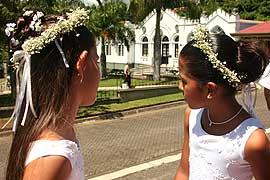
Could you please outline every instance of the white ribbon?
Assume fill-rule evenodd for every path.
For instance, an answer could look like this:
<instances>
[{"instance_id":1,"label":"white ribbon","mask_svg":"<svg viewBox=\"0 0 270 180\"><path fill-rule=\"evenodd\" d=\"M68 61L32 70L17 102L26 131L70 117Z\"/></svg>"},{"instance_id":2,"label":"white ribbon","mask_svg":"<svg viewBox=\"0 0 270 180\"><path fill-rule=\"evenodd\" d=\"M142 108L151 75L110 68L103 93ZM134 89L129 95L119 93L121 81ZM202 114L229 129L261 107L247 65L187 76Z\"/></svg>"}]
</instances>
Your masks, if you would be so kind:
<instances>
[{"instance_id":1,"label":"white ribbon","mask_svg":"<svg viewBox=\"0 0 270 180\"><path fill-rule=\"evenodd\" d=\"M37 117L36 112L35 112L32 100L31 79L31 65L30 58L31 60L31 55L22 50L19 50L15 51L12 58L14 62L20 62L18 67L16 71L16 89L17 91L15 107L11 117L9 120L2 128L5 128L8 123L14 118L13 126L12 131L15 131L17 127L19 117L24 97L26 97L26 103L22 121L20 125L24 126L29 107L29 105L34 116ZM19 77L20 69L23 67L21 82L19 82Z\"/></svg>"},{"instance_id":2,"label":"white ribbon","mask_svg":"<svg viewBox=\"0 0 270 180\"><path fill-rule=\"evenodd\" d=\"M33 104L32 98L31 81L31 55L26 52L22 50L19 50L15 51L11 60L16 63L16 62L20 62L18 67L16 71L16 91L17 91L15 107L11 117L8 121L2 128L2 129L6 127L13 118L14 118L13 126L12 131L15 131L17 127L19 117L24 97L26 98L25 101L25 108L22 121L21 120L21 125L24 126L26 119L29 107L30 105L30 108L35 118L37 118L37 117ZM57 40L54 40L55 43L61 55L66 68L69 68L69 65L65 57L64 53ZM21 82L19 82L19 73L23 66L23 71L22 75Z\"/></svg>"},{"instance_id":3,"label":"white ribbon","mask_svg":"<svg viewBox=\"0 0 270 180\"><path fill-rule=\"evenodd\" d=\"M67 69L68 67L69 69L69 65L67 61L63 51L57 40L55 39L54 41L62 57L64 63Z\"/></svg>"},{"instance_id":4,"label":"white ribbon","mask_svg":"<svg viewBox=\"0 0 270 180\"><path fill-rule=\"evenodd\" d=\"M257 116L255 112L255 105L257 96L257 92L256 85L254 82L255 89L254 87L255 95L253 100L252 93L252 88L250 83L248 84L243 86L242 89L242 98L243 104L250 115L254 117L258 117Z\"/></svg>"}]
</instances>

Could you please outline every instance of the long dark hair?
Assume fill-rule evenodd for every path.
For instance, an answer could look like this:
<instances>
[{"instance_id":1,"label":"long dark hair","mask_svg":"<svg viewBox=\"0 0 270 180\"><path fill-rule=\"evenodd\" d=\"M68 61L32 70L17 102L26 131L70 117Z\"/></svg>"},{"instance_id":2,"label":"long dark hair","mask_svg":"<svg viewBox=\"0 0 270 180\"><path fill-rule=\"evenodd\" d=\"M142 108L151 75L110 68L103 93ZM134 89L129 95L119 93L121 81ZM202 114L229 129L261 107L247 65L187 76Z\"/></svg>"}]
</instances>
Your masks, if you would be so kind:
<instances>
[{"instance_id":1,"label":"long dark hair","mask_svg":"<svg viewBox=\"0 0 270 180\"><path fill-rule=\"evenodd\" d=\"M95 36L84 26L80 26L58 37L58 41L64 53L70 68L66 68L61 55L54 42L50 43L37 54L33 54L31 57L31 69L32 95L34 107L37 114L37 118L35 118L30 109L27 114L27 119L23 127L20 125L22 120L22 112L21 112L12 144L10 152L6 175L6 180L17 180L23 178L26 157L29 150L30 143L36 140L45 129L58 129L65 121L62 117L63 106L69 94L69 90L71 79L75 72L74 67L79 56L83 50L88 50L94 46L95 46ZM14 34L15 38L19 39L20 45L10 47L15 50L19 49L24 40L31 36L38 36L38 34L34 34L30 31L29 24L29 20L23 17L20 17L17 26L17 30ZM43 23L47 23L51 24L55 22L56 18L51 16L45 18Z\"/></svg>"},{"instance_id":2,"label":"long dark hair","mask_svg":"<svg viewBox=\"0 0 270 180\"><path fill-rule=\"evenodd\" d=\"M244 42L240 41L236 42L230 37L224 34L210 34L209 38L212 44L212 48L213 52L218 54L217 59L222 62L232 71L234 71L240 76L241 84L245 84L253 82L259 78L262 74L265 68L268 63L268 60L264 51L253 43ZM232 86L227 80L223 78L223 75L220 71L213 67L206 54L204 54L202 50L193 46L196 41L192 40L184 46L180 54L179 61L184 61L187 73L190 77L195 78L202 86L208 82L214 82L225 87L230 95L235 94L237 88Z\"/></svg>"}]
</instances>

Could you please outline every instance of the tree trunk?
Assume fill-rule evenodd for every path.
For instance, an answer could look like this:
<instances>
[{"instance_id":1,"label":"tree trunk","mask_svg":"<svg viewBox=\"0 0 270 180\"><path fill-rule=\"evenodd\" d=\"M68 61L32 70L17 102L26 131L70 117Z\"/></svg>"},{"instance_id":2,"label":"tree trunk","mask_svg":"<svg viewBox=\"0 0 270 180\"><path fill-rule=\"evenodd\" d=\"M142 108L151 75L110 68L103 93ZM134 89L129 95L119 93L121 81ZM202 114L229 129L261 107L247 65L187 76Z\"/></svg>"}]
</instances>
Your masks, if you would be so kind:
<instances>
[{"instance_id":1,"label":"tree trunk","mask_svg":"<svg viewBox=\"0 0 270 180\"><path fill-rule=\"evenodd\" d=\"M105 41L104 37L101 37L101 52L100 59L101 67L100 65L101 69L101 78L103 79L107 77L106 65L106 61L105 46Z\"/></svg>"},{"instance_id":2,"label":"tree trunk","mask_svg":"<svg viewBox=\"0 0 270 180\"><path fill-rule=\"evenodd\" d=\"M159 9L156 9L156 24L154 40L154 64L153 79L156 80L160 80L160 71L161 55L161 43L160 26L161 10L161 8L157 8Z\"/></svg>"},{"instance_id":3,"label":"tree trunk","mask_svg":"<svg viewBox=\"0 0 270 180\"><path fill-rule=\"evenodd\" d=\"M101 1L99 0L97 0L97 1L99 5L99 6L103 6Z\"/></svg>"}]
</instances>

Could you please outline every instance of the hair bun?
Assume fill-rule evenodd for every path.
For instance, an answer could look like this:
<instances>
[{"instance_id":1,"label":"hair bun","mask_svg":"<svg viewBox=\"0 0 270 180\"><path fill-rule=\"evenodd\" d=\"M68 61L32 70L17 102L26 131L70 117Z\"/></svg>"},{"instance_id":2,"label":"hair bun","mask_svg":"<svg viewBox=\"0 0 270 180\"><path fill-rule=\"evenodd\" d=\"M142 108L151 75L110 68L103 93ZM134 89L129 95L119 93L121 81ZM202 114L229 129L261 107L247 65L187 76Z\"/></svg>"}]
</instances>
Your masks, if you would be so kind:
<instances>
[{"instance_id":1,"label":"hair bun","mask_svg":"<svg viewBox=\"0 0 270 180\"><path fill-rule=\"evenodd\" d=\"M236 63L238 67L237 71L240 76L242 77L241 80L242 83L248 83L253 82L260 78L263 73L265 68L268 63L268 60L266 55L263 50L253 43L240 41L237 43L238 47L237 61Z\"/></svg>"}]
</instances>

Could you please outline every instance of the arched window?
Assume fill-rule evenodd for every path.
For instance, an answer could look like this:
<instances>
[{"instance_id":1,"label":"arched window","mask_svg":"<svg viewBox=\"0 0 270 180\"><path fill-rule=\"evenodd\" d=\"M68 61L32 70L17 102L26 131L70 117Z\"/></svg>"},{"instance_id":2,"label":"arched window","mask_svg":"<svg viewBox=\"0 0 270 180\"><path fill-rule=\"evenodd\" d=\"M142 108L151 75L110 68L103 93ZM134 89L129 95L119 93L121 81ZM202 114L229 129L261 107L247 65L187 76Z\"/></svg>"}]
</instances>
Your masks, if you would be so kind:
<instances>
[{"instance_id":1,"label":"arched window","mask_svg":"<svg viewBox=\"0 0 270 180\"><path fill-rule=\"evenodd\" d=\"M179 54L179 36L176 36L174 40L174 57L177 58L178 58Z\"/></svg>"},{"instance_id":2,"label":"arched window","mask_svg":"<svg viewBox=\"0 0 270 180\"><path fill-rule=\"evenodd\" d=\"M162 57L168 57L169 55L169 38L166 36L165 35L162 39Z\"/></svg>"},{"instance_id":3,"label":"arched window","mask_svg":"<svg viewBox=\"0 0 270 180\"><path fill-rule=\"evenodd\" d=\"M148 56L148 38L146 37L145 36L142 40L142 56Z\"/></svg>"},{"instance_id":4,"label":"arched window","mask_svg":"<svg viewBox=\"0 0 270 180\"><path fill-rule=\"evenodd\" d=\"M117 52L118 56L124 56L124 45L121 41L120 43L119 41L118 46Z\"/></svg>"},{"instance_id":5,"label":"arched window","mask_svg":"<svg viewBox=\"0 0 270 180\"><path fill-rule=\"evenodd\" d=\"M105 51L106 55L111 55L111 46L110 42L106 42L105 47Z\"/></svg>"}]
</instances>

